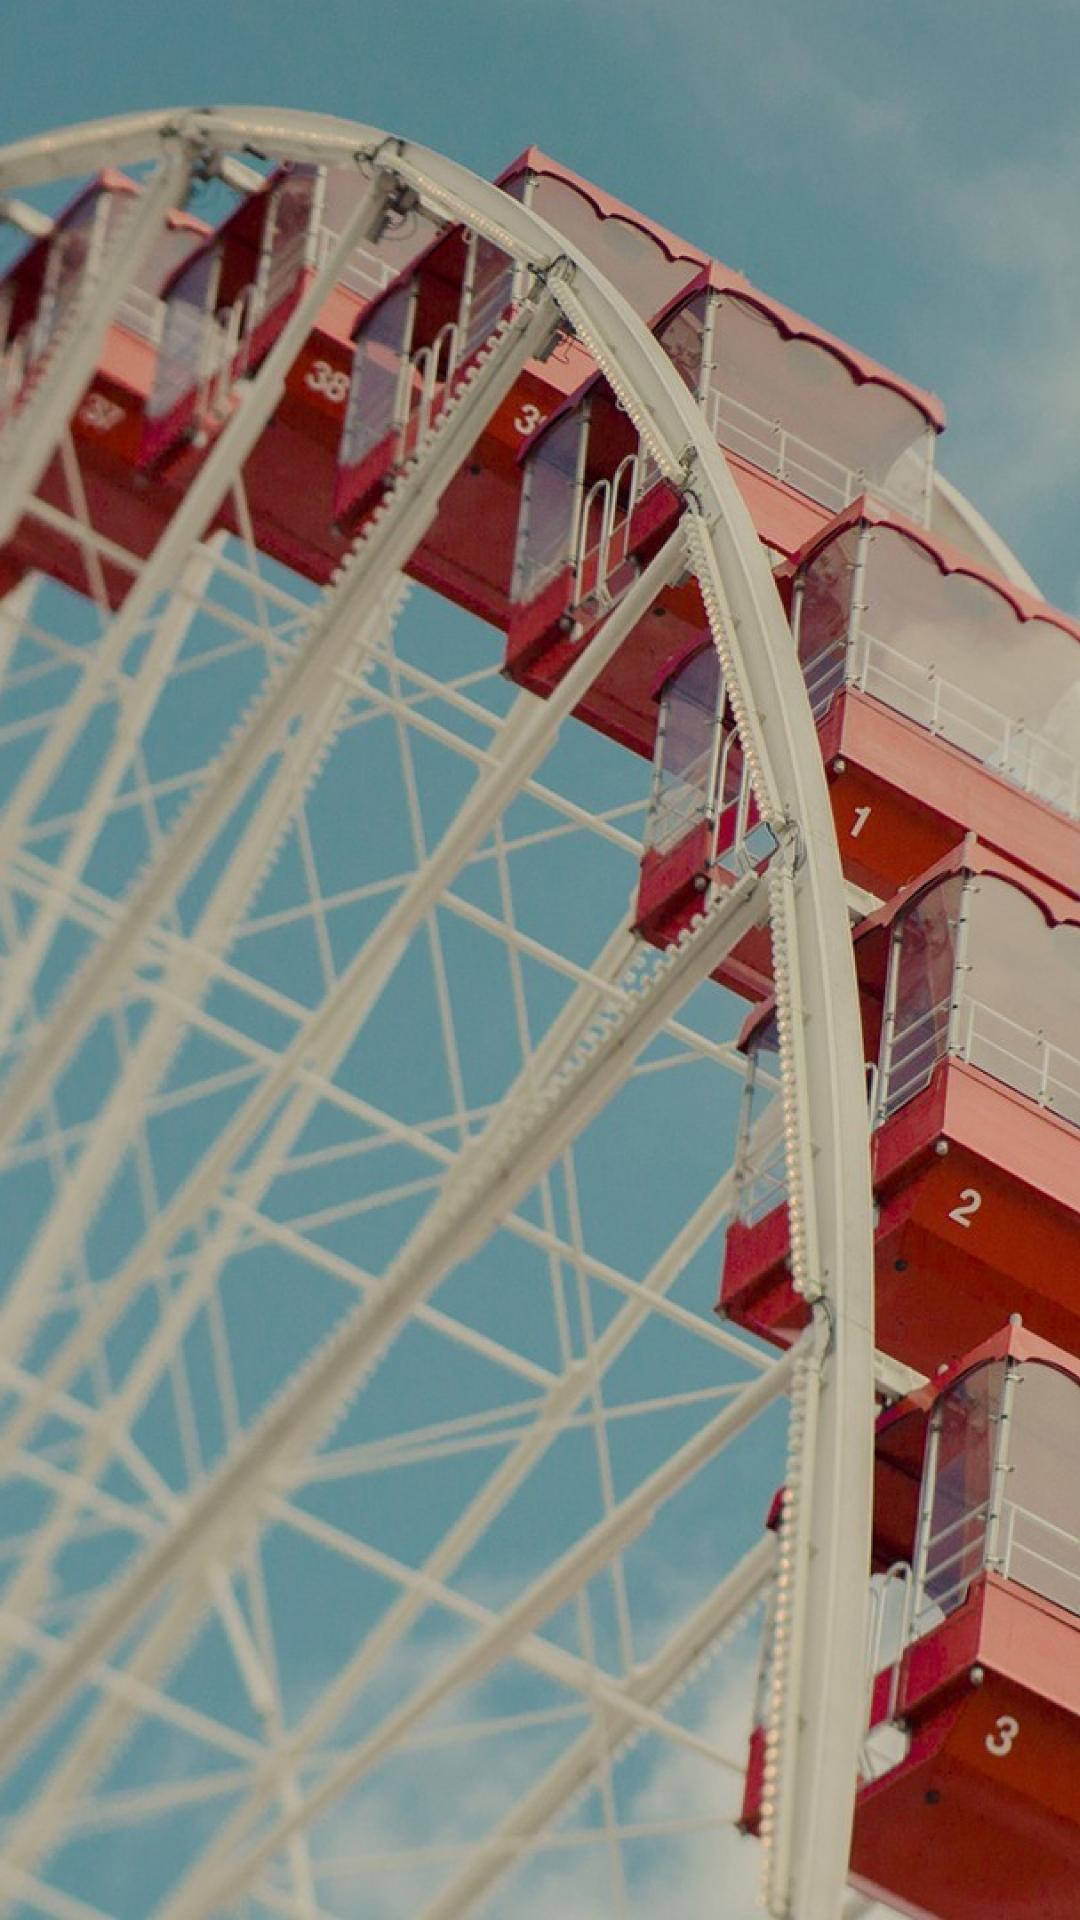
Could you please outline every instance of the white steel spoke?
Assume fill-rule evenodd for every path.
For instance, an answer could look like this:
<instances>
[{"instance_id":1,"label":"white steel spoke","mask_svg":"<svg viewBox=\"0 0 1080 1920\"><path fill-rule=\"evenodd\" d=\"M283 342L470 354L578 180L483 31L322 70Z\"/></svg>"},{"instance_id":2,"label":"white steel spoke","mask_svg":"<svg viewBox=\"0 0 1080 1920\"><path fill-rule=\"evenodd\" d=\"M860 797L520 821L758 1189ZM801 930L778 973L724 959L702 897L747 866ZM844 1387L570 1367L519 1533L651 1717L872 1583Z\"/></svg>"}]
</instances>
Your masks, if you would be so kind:
<instances>
[{"instance_id":1,"label":"white steel spoke","mask_svg":"<svg viewBox=\"0 0 1080 1920\"><path fill-rule=\"evenodd\" d=\"M442 1200L428 1214L371 1299L355 1310L333 1339L252 1428L227 1463L188 1504L185 1512L38 1680L29 1683L8 1710L8 1754L14 1758L54 1714L92 1666L141 1615L163 1584L224 1551L257 1488L280 1471L281 1463L315 1445L343 1395L350 1394L410 1310L424 1299L444 1274L482 1243L494 1222L508 1211L627 1075L633 1059L665 1020L761 916L763 883L753 874L738 883L644 990L633 1011L617 1021L562 1085L555 1083L548 1101L527 1100L462 1154Z\"/></svg>"},{"instance_id":2,"label":"white steel spoke","mask_svg":"<svg viewBox=\"0 0 1080 1920\"><path fill-rule=\"evenodd\" d=\"M60 863L50 872L50 894L42 901L30 929L7 962L0 999L0 1047L6 1043L55 934L71 890L98 835L107 802L137 750L145 716L125 693L119 701L122 713L110 753L102 767L93 792L77 818ZM221 544L224 536L217 536L196 551L183 572L176 595L158 621L154 641L142 670L148 686L158 686L174 664L215 563L215 547ZM16 795L12 805L18 811L20 802Z\"/></svg>"},{"instance_id":3,"label":"white steel spoke","mask_svg":"<svg viewBox=\"0 0 1080 1920\"><path fill-rule=\"evenodd\" d=\"M325 264L256 375L148 562L142 567L117 616L98 647L75 700L68 703L8 804L0 828L0 860L9 858L29 820L105 689L118 678L130 644L163 589L168 588L187 562L189 549L202 538L209 520L278 401L283 377L333 282L339 254L381 209L381 195L375 194L376 208L362 200L332 258ZM187 815L187 836L171 860L158 864L140 890L123 927L126 942L137 940L146 925L171 898L202 835L212 840L238 781L242 786L253 751L287 725L295 709L288 699L294 679L305 680L298 668L274 684L223 768L219 785ZM123 719L99 777L87 819L95 824L126 769L133 739L149 717L187 626L181 597L177 613L159 624L155 644L124 697ZM25 1074L21 1096L17 1082L8 1088L14 1134L33 1105L33 1074L54 1072L83 1028L115 973L114 943L104 942L50 1031L57 1039ZM388 582L371 582L376 595Z\"/></svg>"},{"instance_id":4,"label":"white steel spoke","mask_svg":"<svg viewBox=\"0 0 1080 1920\"><path fill-rule=\"evenodd\" d=\"M446 1698L481 1677L610 1559L619 1546L633 1539L644 1522L741 1427L785 1389L797 1349L776 1364L619 1505L509 1608L489 1622L454 1660L447 1661L436 1676L393 1712L374 1734L337 1764L309 1797L308 1814L332 1802L371 1769ZM286 1819L261 1838L239 1864L227 1865L212 1877L209 1855L198 1878L189 1878L182 1895L166 1903L157 1920L195 1920L236 1897L287 1839L290 1823ZM610 1704L636 1723L656 1724L651 1706L609 1685L594 1671L585 1688L602 1704Z\"/></svg>"},{"instance_id":5,"label":"white steel spoke","mask_svg":"<svg viewBox=\"0 0 1080 1920\"><path fill-rule=\"evenodd\" d=\"M604 1875L611 1920L639 1911L643 1853L701 1833L700 1801L648 1799L670 1763L730 1792L743 1737L710 1739L717 1700L666 1704L780 1573L767 1742L766 1899L777 1920L834 1920L842 1905L860 1723L873 1359L868 1131L848 918L818 740L770 564L703 413L657 342L574 240L451 162L372 127L276 109L141 114L0 150L0 197L105 166L138 168L104 255L0 436L1 531L15 559L58 552L73 584L27 582L0 605L0 927L1 1197L13 1224L0 1304L0 1484L13 1519L1 1547L2 1903L75 1920L100 1920L102 1848L169 1835L158 1920L193 1920L237 1907L328 1920L404 1875L400 1913L446 1920L540 1883L539 1851ZM466 516L492 513L494 573L457 596L505 624L521 392L571 387L598 368L682 517L542 700L499 679L500 634L418 592L394 629L403 576L469 579ZM776 841L768 866L708 890L701 917L665 952L638 935L634 903L649 795L645 762L573 718L598 711L692 574L700 589L757 811ZM191 380L231 385L212 429L133 483L127 519L106 502L105 450L76 415L111 324L151 307L145 261L193 174L250 224L191 246L208 262L242 230L265 279L292 290L249 356L239 307L191 307ZM341 506L329 441L344 404L346 339L365 302L425 257L456 259L461 224L471 274L488 245L515 263L513 301L484 341L425 391L358 523ZM792 1273L811 1327L785 1357L712 1316L719 1237L731 1208L736 1009L712 977L771 925L780 1067L754 1144L784 1142ZM281 482L304 418L322 524L311 547ZM742 1544L783 1478L782 1526L736 1565ZM274 224L292 194L308 219L299 237ZM170 341L186 324L174 283L164 302ZM877 1355L878 1383L899 1392L910 1377ZM406 349L393 405L411 401Z\"/></svg>"},{"instance_id":6,"label":"white steel spoke","mask_svg":"<svg viewBox=\"0 0 1080 1920\"><path fill-rule=\"evenodd\" d=\"M584 1364L579 1361L550 1388L533 1423L482 1492L456 1522L424 1570L425 1580L437 1582L447 1579L524 1478L554 1443L569 1411L577 1404L587 1387ZM638 1330L724 1216L730 1202L731 1178L728 1174L690 1218L637 1292L599 1337L592 1365L599 1376L616 1363ZM96 1711L89 1735L82 1734L50 1788L47 1807L39 1804L32 1827L37 1859L64 1816L65 1797L93 1778L115 1733L120 1703L108 1702ZM360 1684L386 1658L428 1602L426 1590L419 1581L388 1612L371 1634L341 1684L342 1693ZM156 1677L168 1663L176 1634L182 1639L189 1633L190 1602L181 1594L156 1632L140 1648L139 1673ZM325 1703L308 1734L315 1741L334 1724L336 1702ZM724 1333L724 1337L752 1365L763 1369L767 1363L756 1350Z\"/></svg>"},{"instance_id":7,"label":"white steel spoke","mask_svg":"<svg viewBox=\"0 0 1080 1920\"><path fill-rule=\"evenodd\" d=\"M679 565L677 544L669 544L619 609L614 632L604 632L564 680L559 699L543 705L523 694L504 724L488 770L436 850L337 983L318 1014L301 1031L238 1115L218 1138L187 1185L161 1214L140 1255L135 1257L49 1368L49 1389L65 1384L142 1282L148 1265L212 1203L237 1154L273 1111L296 1065L327 1057L331 1065L354 1037L407 943L469 851L485 835L531 766L540 760L558 726L561 713L570 710L617 642L619 635ZM72 1209L47 1227L49 1266L43 1263L21 1279L0 1321L10 1327L5 1340L11 1348L24 1331L17 1315L32 1312L65 1250ZM253 1205L305 1122L316 1095L304 1091L279 1120L236 1198ZM145 1351L137 1372L146 1392L155 1375L157 1350L168 1347L212 1283L215 1268L204 1251L200 1264L207 1277L197 1270ZM0 1455L32 1418L29 1407L0 1440ZM558 1025L549 1037L556 1050L564 1044ZM97 1148L103 1158L113 1153L107 1138ZM232 1230L227 1223L218 1233L228 1247ZM581 1017L589 1018L591 993L586 994ZM125 1389L125 1400L136 1405L130 1379Z\"/></svg>"},{"instance_id":8,"label":"white steel spoke","mask_svg":"<svg viewBox=\"0 0 1080 1920\"><path fill-rule=\"evenodd\" d=\"M63 1202L47 1225L0 1309L0 1332L7 1352L21 1351L32 1331L34 1313L53 1285L79 1225L92 1210L127 1145L130 1127L175 1048L182 1007L189 997L197 997L205 977L206 961L225 941L326 747L343 693L332 679L327 690L298 716L300 725L200 918L190 945L180 946L160 981L161 1003L116 1084L98 1131L66 1184ZM370 613L359 643L371 645L395 612L396 593L391 589L386 607L378 606Z\"/></svg>"},{"instance_id":9,"label":"white steel spoke","mask_svg":"<svg viewBox=\"0 0 1080 1920\"><path fill-rule=\"evenodd\" d=\"M472 1858L425 1910L420 1920L463 1920L585 1786L596 1764L596 1731L589 1730L555 1762L550 1771L475 1851ZM775 1543L768 1537L759 1544L674 1633L658 1654L630 1677L626 1690L643 1705L653 1705L662 1699L756 1600L772 1573ZM633 1728L630 1718L608 1713L598 1723L605 1750L613 1754Z\"/></svg>"}]
</instances>

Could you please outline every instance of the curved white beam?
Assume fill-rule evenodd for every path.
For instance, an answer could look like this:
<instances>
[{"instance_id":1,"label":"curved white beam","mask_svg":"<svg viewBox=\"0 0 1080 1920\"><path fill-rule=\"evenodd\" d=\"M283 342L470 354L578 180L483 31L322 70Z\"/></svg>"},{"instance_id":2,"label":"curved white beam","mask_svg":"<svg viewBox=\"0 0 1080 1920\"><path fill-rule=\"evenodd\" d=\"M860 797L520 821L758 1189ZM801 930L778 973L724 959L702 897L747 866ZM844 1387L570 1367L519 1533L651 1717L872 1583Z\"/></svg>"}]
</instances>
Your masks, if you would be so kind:
<instances>
[{"instance_id":1,"label":"curved white beam","mask_svg":"<svg viewBox=\"0 0 1080 1920\"><path fill-rule=\"evenodd\" d=\"M119 920L88 957L39 1040L30 1047L8 1083L0 1119L0 1143L15 1138L47 1087L81 1040L93 1018L122 986L142 937L172 899L243 796L266 757L282 743L288 725L318 693L340 652L334 650L326 667L315 632L271 682L215 769L215 776L192 804ZM430 456L388 500L381 513L366 530L336 592L327 601L323 624L342 647L366 602L386 591L435 516L442 491L485 421L511 389L520 370L551 334L555 312L550 296L544 295L508 328L455 406L448 406L432 440Z\"/></svg>"},{"instance_id":2,"label":"curved white beam","mask_svg":"<svg viewBox=\"0 0 1080 1920\"><path fill-rule=\"evenodd\" d=\"M17 850L28 825L98 703L122 685L124 695L116 737L95 780L67 857L77 859L93 845L92 837L130 763L131 744L149 716L182 637L175 620L157 621L153 641L137 674L128 682L121 672L133 639L161 596L189 568L196 583L202 566L196 547L279 402L287 374L355 241L382 217L382 194L365 191L352 217L251 381L238 394L236 408L215 442L84 669L79 687L54 719L13 793L8 796L0 822L0 861L8 861ZM16 998L29 984L21 980L4 990ZM36 921L27 938L32 948L39 938Z\"/></svg>"},{"instance_id":3,"label":"curved white beam","mask_svg":"<svg viewBox=\"0 0 1080 1920\"><path fill-rule=\"evenodd\" d=\"M784 1063L798 1150L791 1170L805 1169L806 1191L794 1195L806 1246L816 1258L803 1283L826 1299L833 1344L823 1358L817 1464L810 1496L811 1553L799 1571L817 1638L799 1676L801 1699L789 1821L794 1840L790 1892L780 1889L774 1904L802 1919L836 1910L844 1879L863 1700L846 1652L861 1641L868 1558L872 1388L871 1230L868 1145L857 1000L840 867L814 728L791 639L769 569L738 491L690 395L641 321L580 256L566 307L577 303L587 337L667 474L684 479L700 504L706 596L718 641L739 665L740 722L762 809L778 825L798 825L801 858L792 874L787 957L795 991L789 1028L803 1043ZM338 165L365 148L417 187L427 205L470 222L522 259L551 264L570 250L551 226L452 163L413 145L349 123L275 110L225 111L180 116L185 134L215 148L252 142L264 150ZM136 117L66 134L40 156L38 176L63 164L84 165L106 139L118 158L135 158L166 121ZM0 154L0 190L34 177L34 157L25 147Z\"/></svg>"},{"instance_id":4,"label":"curved white beam","mask_svg":"<svg viewBox=\"0 0 1080 1920\"><path fill-rule=\"evenodd\" d=\"M218 1137L117 1276L48 1363L36 1394L28 1395L0 1434L0 1466L47 1411L54 1393L71 1381L131 1302L159 1259L211 1206L235 1159L268 1122L285 1092L294 1091L244 1178L238 1200L255 1207L320 1097L317 1086L293 1087L299 1070L323 1061L331 1073L349 1046L413 934L442 892L547 752L564 717L570 713L626 633L682 564L681 540L673 536L546 703L522 693L499 730L472 792L427 862L341 976L333 990ZM101 1423L104 1439L121 1409L130 1420L156 1380L170 1350L209 1291L238 1237L241 1217L228 1214L192 1262L191 1271ZM67 1188L67 1202L46 1226L0 1314L0 1328L9 1351L26 1334L93 1194L82 1187L78 1167ZM534 1085L553 1069L596 1004L596 989L587 987L575 994L534 1055L529 1069ZM619 932L608 957L623 965L635 942ZM92 1172L109 1163L110 1142L88 1148Z\"/></svg>"}]
</instances>

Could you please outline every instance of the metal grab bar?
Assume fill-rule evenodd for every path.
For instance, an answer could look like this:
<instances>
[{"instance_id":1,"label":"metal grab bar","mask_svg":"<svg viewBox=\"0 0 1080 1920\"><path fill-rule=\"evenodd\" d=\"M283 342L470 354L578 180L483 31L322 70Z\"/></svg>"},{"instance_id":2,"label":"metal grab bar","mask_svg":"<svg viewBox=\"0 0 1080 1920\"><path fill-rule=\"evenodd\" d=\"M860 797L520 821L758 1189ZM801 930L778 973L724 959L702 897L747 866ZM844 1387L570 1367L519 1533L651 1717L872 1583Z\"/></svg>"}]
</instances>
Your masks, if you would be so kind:
<instances>
[{"instance_id":1,"label":"metal grab bar","mask_svg":"<svg viewBox=\"0 0 1080 1920\"><path fill-rule=\"evenodd\" d=\"M398 268L389 262L380 259L375 251L364 243L359 241L342 270L338 284L357 296L370 300L385 289L397 277ZM322 222L318 228L315 245L314 262L316 270L321 269L340 238L340 231Z\"/></svg>"},{"instance_id":2,"label":"metal grab bar","mask_svg":"<svg viewBox=\"0 0 1080 1920\"><path fill-rule=\"evenodd\" d=\"M236 379L246 373L248 344L262 315L263 305L257 286L250 282L239 291L230 305L207 317L200 355L201 366L197 382L196 411L197 428L226 416Z\"/></svg>"},{"instance_id":3,"label":"metal grab bar","mask_svg":"<svg viewBox=\"0 0 1080 1920\"><path fill-rule=\"evenodd\" d=\"M1080 1058L1048 1039L1040 1029L1031 1029L983 1002L963 994L960 1004L965 1013L960 1057L1048 1108L1080 1125ZM1035 1059L992 1037L994 1024L1032 1043ZM988 1064L988 1059L1002 1063L997 1066Z\"/></svg>"},{"instance_id":4,"label":"metal grab bar","mask_svg":"<svg viewBox=\"0 0 1080 1920\"><path fill-rule=\"evenodd\" d=\"M1008 1500L1005 1504L1004 1547L1000 1555L998 1569L1003 1577L1013 1579L1074 1612L1080 1613L1080 1537L1032 1510ZM1014 1570L1014 1555L1027 1557L1076 1585L1076 1599L1074 1604L1062 1600L1058 1593L1051 1594L1033 1578L1026 1579ZM1017 1543L1016 1535L1018 1520L1025 1526L1031 1524L1067 1544L1072 1551L1072 1564L1067 1560L1053 1558L1022 1539Z\"/></svg>"},{"instance_id":5,"label":"metal grab bar","mask_svg":"<svg viewBox=\"0 0 1080 1920\"><path fill-rule=\"evenodd\" d=\"M628 557L630 524L641 493L642 462L637 451L624 456L610 478L602 477L592 484L582 501L573 561L574 572L573 601L575 607L594 596L602 610L612 604L608 583L616 567L624 564ZM599 529L595 542L589 543L597 505L599 509ZM624 483L627 487L625 505L622 501Z\"/></svg>"},{"instance_id":6,"label":"metal grab bar","mask_svg":"<svg viewBox=\"0 0 1080 1920\"><path fill-rule=\"evenodd\" d=\"M1072 818L1080 817L1080 760L1035 730L972 693L959 682L940 675L933 664L922 666L900 649L862 630L849 652L845 680L923 726L934 736L944 738L1002 777ZM834 656L827 648L802 668L813 706L816 697L810 670L820 677L819 663ZM907 696L907 706L896 695Z\"/></svg>"},{"instance_id":7,"label":"metal grab bar","mask_svg":"<svg viewBox=\"0 0 1080 1920\"><path fill-rule=\"evenodd\" d=\"M705 397L706 416L710 430L720 444L745 457L837 512L867 490L925 523L929 510L929 457L924 461L920 503L913 504L912 496L889 485L887 480L869 475L861 468L851 467L728 393L720 385L710 384Z\"/></svg>"},{"instance_id":8,"label":"metal grab bar","mask_svg":"<svg viewBox=\"0 0 1080 1920\"><path fill-rule=\"evenodd\" d=\"M896 1714L902 1658L910 1639L914 1615L913 1569L908 1561L898 1561L888 1568L877 1586L871 1583L866 1673L867 1685L867 1723L869 1727L875 1682L880 1672L890 1671L890 1685L886 1718L891 1721ZM889 1621L889 1605L892 1596L898 1589L901 1595L899 1617L894 1621ZM887 1627L896 1647L883 1648Z\"/></svg>"},{"instance_id":9,"label":"metal grab bar","mask_svg":"<svg viewBox=\"0 0 1080 1920\"><path fill-rule=\"evenodd\" d=\"M402 379L399 384L395 420L398 435L397 456L399 462L404 460L408 451L407 442L409 428L415 416L417 423L417 442L429 431L445 397L445 391L457 368L460 348L460 332L456 322L448 321L438 331L429 345L419 348L402 365ZM419 375L419 386L417 390L413 375Z\"/></svg>"}]
</instances>

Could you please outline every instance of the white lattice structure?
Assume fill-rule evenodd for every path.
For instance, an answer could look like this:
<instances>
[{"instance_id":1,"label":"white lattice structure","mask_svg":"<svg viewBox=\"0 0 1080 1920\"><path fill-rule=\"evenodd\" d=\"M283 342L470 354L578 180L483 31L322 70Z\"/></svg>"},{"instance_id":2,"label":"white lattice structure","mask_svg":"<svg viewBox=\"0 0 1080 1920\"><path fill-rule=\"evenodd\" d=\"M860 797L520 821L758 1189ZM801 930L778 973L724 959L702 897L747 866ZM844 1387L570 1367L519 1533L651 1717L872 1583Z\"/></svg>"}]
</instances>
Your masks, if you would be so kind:
<instances>
[{"instance_id":1,"label":"white lattice structure","mask_svg":"<svg viewBox=\"0 0 1080 1920\"><path fill-rule=\"evenodd\" d=\"M781 1476L790 1490L779 1545L780 1654L773 1671L765 1887L770 1912L810 1920L840 1912L859 1736L873 1398L867 1114L847 911L809 704L766 557L705 420L641 321L576 248L533 213L450 162L374 130L295 113L226 111L133 116L0 151L0 195L123 165L141 185L0 437L4 534L27 519L82 556L83 592L29 574L2 605L3 1201L9 1274L0 1314L5 1581L1 1880L9 1909L81 1918L138 1908L174 1920L226 1912L376 1916L559 1911L636 1915L668 1884L673 1913L696 1911L693 1876L737 1810L747 1702L720 1709L747 1666L743 1639L714 1687L698 1670L752 1614L775 1570L760 1518ZM559 322L609 378L655 463L687 496L680 526L547 702L506 686L490 632L401 577L478 432ZM383 209L464 222L527 268L524 298L323 592L257 551L243 470L327 292L365 257L376 285ZM164 219L199 173L238 179L252 151L356 176L320 243L305 292L141 560L104 530L68 424ZM778 848L765 874L747 874L666 955L642 944L629 923L647 784L644 768L568 716L658 590L689 567L699 577L759 807ZM750 928L771 918L783 1081L763 1126L785 1131L794 1274L813 1304L812 1329L791 1355L772 1354L712 1316L736 1096L735 1005L708 977ZM65 476L65 504L41 488L49 468ZM222 501L237 531L212 531Z\"/></svg>"}]
</instances>

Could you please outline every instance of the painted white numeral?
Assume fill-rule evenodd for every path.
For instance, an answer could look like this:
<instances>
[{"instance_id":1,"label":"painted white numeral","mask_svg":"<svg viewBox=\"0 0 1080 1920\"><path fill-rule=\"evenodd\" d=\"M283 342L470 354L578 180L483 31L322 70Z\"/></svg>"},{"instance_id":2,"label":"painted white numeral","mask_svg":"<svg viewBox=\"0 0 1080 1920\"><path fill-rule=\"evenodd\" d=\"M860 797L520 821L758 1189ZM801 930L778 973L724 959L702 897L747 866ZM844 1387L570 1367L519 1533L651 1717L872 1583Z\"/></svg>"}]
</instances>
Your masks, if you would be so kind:
<instances>
[{"instance_id":1,"label":"painted white numeral","mask_svg":"<svg viewBox=\"0 0 1080 1920\"><path fill-rule=\"evenodd\" d=\"M538 427L543 417L541 409L532 403L524 403L513 421L514 431L523 436L530 434Z\"/></svg>"},{"instance_id":2,"label":"painted white numeral","mask_svg":"<svg viewBox=\"0 0 1080 1920\"><path fill-rule=\"evenodd\" d=\"M850 830L850 837L858 837L863 829L872 810L870 805L856 807L854 823Z\"/></svg>"},{"instance_id":3,"label":"painted white numeral","mask_svg":"<svg viewBox=\"0 0 1080 1920\"><path fill-rule=\"evenodd\" d=\"M978 1189L970 1187L961 1190L960 1203L949 1211L949 1219L966 1228L970 1227L972 1217L982 1206L982 1196Z\"/></svg>"},{"instance_id":4,"label":"painted white numeral","mask_svg":"<svg viewBox=\"0 0 1080 1920\"><path fill-rule=\"evenodd\" d=\"M335 369L323 359L317 359L312 364L305 376L305 384L313 391L321 394L333 404L342 404L347 397L349 388L349 376L347 372Z\"/></svg>"},{"instance_id":5,"label":"painted white numeral","mask_svg":"<svg viewBox=\"0 0 1080 1920\"><path fill-rule=\"evenodd\" d=\"M1003 1715L998 1717L995 1723L996 1732L985 1736L985 1746L989 1753L995 1757L1004 1757L1010 1752L1020 1730L1020 1725L1017 1719L1010 1715Z\"/></svg>"},{"instance_id":6,"label":"painted white numeral","mask_svg":"<svg viewBox=\"0 0 1080 1920\"><path fill-rule=\"evenodd\" d=\"M125 417L125 409L117 403L95 391L86 396L79 409L78 417L81 423L91 430L100 433L107 433Z\"/></svg>"}]
</instances>

